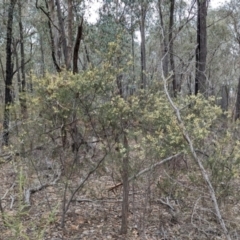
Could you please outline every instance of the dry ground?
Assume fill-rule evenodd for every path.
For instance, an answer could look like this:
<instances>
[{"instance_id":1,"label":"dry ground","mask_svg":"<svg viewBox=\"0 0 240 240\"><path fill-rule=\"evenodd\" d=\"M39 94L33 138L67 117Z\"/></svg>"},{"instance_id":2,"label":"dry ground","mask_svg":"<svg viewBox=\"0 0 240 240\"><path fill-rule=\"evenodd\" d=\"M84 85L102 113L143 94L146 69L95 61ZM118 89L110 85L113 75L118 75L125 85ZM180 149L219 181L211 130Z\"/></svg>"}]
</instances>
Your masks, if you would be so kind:
<instances>
[{"instance_id":1,"label":"dry ground","mask_svg":"<svg viewBox=\"0 0 240 240\"><path fill-rule=\"evenodd\" d=\"M25 206L24 201L27 190L38 185L50 182L57 170L52 167L45 167L46 161L38 164L37 169L31 166L29 161L22 161L15 156L10 162L2 162L0 179L1 183L0 188L2 211L0 222L0 240L20 239L71 240L84 239L88 240L95 239L153 239L165 240L176 239L225 239L216 220L208 193L202 182L197 185L190 181L189 175L199 176L189 162L182 161L178 163L172 163L148 173L138 180L130 183L129 229L127 235L120 235L122 192L121 186L111 191L108 190L118 182L114 176L114 171L101 169L93 173L82 190L74 197L65 219L65 229L61 228L63 197L66 181L66 175L62 170L61 177L53 184L45 185L46 187L31 194L30 200L31 206ZM227 196L221 204L223 216L231 230L232 239L240 239L240 211L238 199L233 196ZM81 165L69 180L69 188L67 192L67 198L69 198L82 179L82 172L80 168L85 166ZM38 159L42 158L44 154L38 151ZM239 188L236 184L236 192ZM109 165L108 170L113 166Z\"/></svg>"}]
</instances>

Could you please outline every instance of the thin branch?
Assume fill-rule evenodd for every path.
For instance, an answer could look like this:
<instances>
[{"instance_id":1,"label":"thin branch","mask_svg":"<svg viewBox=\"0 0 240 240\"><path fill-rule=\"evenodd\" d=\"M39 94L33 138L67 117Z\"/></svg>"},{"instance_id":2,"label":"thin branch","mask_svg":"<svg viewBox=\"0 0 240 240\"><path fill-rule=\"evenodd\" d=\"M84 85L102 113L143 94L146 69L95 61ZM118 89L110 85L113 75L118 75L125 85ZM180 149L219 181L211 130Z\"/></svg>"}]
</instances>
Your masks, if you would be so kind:
<instances>
[{"instance_id":1,"label":"thin branch","mask_svg":"<svg viewBox=\"0 0 240 240\"><path fill-rule=\"evenodd\" d=\"M171 160L174 159L182 154L183 153L179 153L174 155L173 155L165 159L161 160L161 161L151 165L151 166L145 169L144 169L133 176L129 178L129 181L131 181L136 178L137 178L141 175L146 173L161 165L166 162Z\"/></svg>"},{"instance_id":2,"label":"thin branch","mask_svg":"<svg viewBox=\"0 0 240 240\"><path fill-rule=\"evenodd\" d=\"M25 62L24 63L24 64L19 66L14 72L13 70L13 77L14 75L18 70L22 68L22 66L25 66L29 61L30 63L31 59L29 59Z\"/></svg>"},{"instance_id":3,"label":"thin branch","mask_svg":"<svg viewBox=\"0 0 240 240\"><path fill-rule=\"evenodd\" d=\"M158 202L169 207L172 211L175 211L174 207L169 203L169 200L168 197L166 202L161 199L157 199L157 203Z\"/></svg>"},{"instance_id":4,"label":"thin branch","mask_svg":"<svg viewBox=\"0 0 240 240\"><path fill-rule=\"evenodd\" d=\"M142 170L128 179L129 182L148 172L152 170L166 162L171 160L174 159L182 154L183 153L179 153L174 155L173 155L165 159L161 160L161 161L151 165L151 166ZM108 187L108 191L114 191L114 189L119 188L117 187L122 186L123 182L119 183L109 188Z\"/></svg>"},{"instance_id":5,"label":"thin branch","mask_svg":"<svg viewBox=\"0 0 240 240\"><path fill-rule=\"evenodd\" d=\"M67 204L65 208L65 212L62 214L65 214L68 210L70 205L73 200L74 197L79 190L83 187L85 183L89 178L99 167L105 159L107 155L107 151L104 155L99 161L94 168L90 171L88 173L79 185L73 192L70 198L67 203Z\"/></svg>"},{"instance_id":6,"label":"thin branch","mask_svg":"<svg viewBox=\"0 0 240 240\"><path fill-rule=\"evenodd\" d=\"M38 5L38 0L36 0L35 7L36 5L36 8L41 10L47 17L50 23L60 32L59 28L56 26L49 15L49 12L46 12L43 8L43 7Z\"/></svg>"},{"instance_id":7,"label":"thin branch","mask_svg":"<svg viewBox=\"0 0 240 240\"><path fill-rule=\"evenodd\" d=\"M175 112L179 126L186 141L187 142L193 157L200 169L202 175L204 179L207 184L209 191L216 213L217 219L227 239L227 240L231 240L231 238L227 229L224 221L221 214L214 189L207 173L199 157L198 157L192 141L187 131L183 121L181 117L180 111L174 103L168 91L167 84L168 80L171 76L167 77L166 79L163 73L163 69L162 68L161 73L164 84L164 91L170 104Z\"/></svg>"},{"instance_id":8,"label":"thin branch","mask_svg":"<svg viewBox=\"0 0 240 240\"><path fill-rule=\"evenodd\" d=\"M218 19L219 20L214 21L208 25L207 24L207 28L208 28L217 23L221 21L222 21L230 16L231 16L232 12L229 12L227 15L222 18Z\"/></svg>"}]
</instances>

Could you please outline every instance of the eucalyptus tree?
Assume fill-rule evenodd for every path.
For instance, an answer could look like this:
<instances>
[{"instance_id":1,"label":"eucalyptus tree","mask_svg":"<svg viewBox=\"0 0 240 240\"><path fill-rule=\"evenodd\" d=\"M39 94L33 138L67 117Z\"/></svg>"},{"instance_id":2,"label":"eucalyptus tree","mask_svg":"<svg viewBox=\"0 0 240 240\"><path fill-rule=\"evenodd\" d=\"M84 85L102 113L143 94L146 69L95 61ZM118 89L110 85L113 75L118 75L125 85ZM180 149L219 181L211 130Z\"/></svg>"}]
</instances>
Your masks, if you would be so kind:
<instances>
[{"instance_id":1,"label":"eucalyptus tree","mask_svg":"<svg viewBox=\"0 0 240 240\"><path fill-rule=\"evenodd\" d=\"M200 92L205 95L207 95L207 85L206 70L207 50L207 16L208 0L197 0L197 38L196 59L196 66L195 87L195 94L199 94L197 93Z\"/></svg>"},{"instance_id":2,"label":"eucalyptus tree","mask_svg":"<svg viewBox=\"0 0 240 240\"><path fill-rule=\"evenodd\" d=\"M195 14L194 9L194 2L188 3L184 1L180 1L176 0L166 1L158 0L156 4L156 10L158 14L158 21L160 36L159 40L160 42L160 46L162 69L165 78L171 74L171 84L168 84L169 89L172 94L172 96L176 97L178 92L180 92L183 84L185 89L184 79L191 79L189 68L192 64L193 54L193 50L196 44L193 39L195 34L195 23L194 18ZM190 87L190 92L192 91ZM194 70L193 68L191 72Z\"/></svg>"},{"instance_id":3,"label":"eucalyptus tree","mask_svg":"<svg viewBox=\"0 0 240 240\"><path fill-rule=\"evenodd\" d=\"M56 0L58 1L48 0L44 1L44 2L36 0L36 8L40 10L45 17L47 21L51 51L52 60L54 64L56 71L60 73L61 68L65 68L69 70L73 69L73 72L77 72L78 68L77 66L79 62L79 51L80 45L83 35L83 13L79 7L85 1L80 1L77 3L72 0L62 1L64 0ZM73 20L76 19L76 21Z\"/></svg>"},{"instance_id":4,"label":"eucalyptus tree","mask_svg":"<svg viewBox=\"0 0 240 240\"><path fill-rule=\"evenodd\" d=\"M163 41L163 45L162 49L163 49L162 53L163 57L162 59L163 69L164 76L167 77L169 69L168 67L169 63L168 62L170 58L170 70L172 73L172 84L173 94L176 98L177 88L175 71L174 54L173 49L174 43L173 32L174 30L175 0L170 0L168 4L164 4L162 0L158 0L158 1L157 5L161 29L161 33ZM169 14L169 19L164 18L164 10L165 10L167 14L168 16ZM166 5L169 5L169 9L166 11Z\"/></svg>"},{"instance_id":5,"label":"eucalyptus tree","mask_svg":"<svg viewBox=\"0 0 240 240\"><path fill-rule=\"evenodd\" d=\"M36 0L36 8L40 10L46 18L47 20L47 25L49 33L49 38L51 55L53 63L57 72L59 72L61 71L59 58L58 60L57 58L57 51L58 47L57 46L56 39L58 36L58 28L56 25L54 7L54 5L52 1L45 1L45 3L43 4L41 4ZM40 34L40 40L42 43L42 39ZM42 48L41 50L42 54L44 50ZM54 30L55 32L57 34L54 34ZM44 58L43 56L42 59Z\"/></svg>"},{"instance_id":6,"label":"eucalyptus tree","mask_svg":"<svg viewBox=\"0 0 240 240\"><path fill-rule=\"evenodd\" d=\"M133 2L132 6L133 8L132 15L133 13L136 19L139 24L140 36L141 40L140 45L140 64L141 68L140 75L140 88L144 89L145 88L147 87L148 82L147 63L146 43L146 34L148 22L151 17L150 14L152 7L153 0L138 0Z\"/></svg>"},{"instance_id":7,"label":"eucalyptus tree","mask_svg":"<svg viewBox=\"0 0 240 240\"><path fill-rule=\"evenodd\" d=\"M14 10L17 0L11 0L9 4L8 11L7 29L6 38L7 42L6 43L6 68L5 89L5 97L4 110L3 131L3 145L7 146L9 142L9 132L10 112L10 106L13 100L12 95L12 89L13 69L12 50L13 30L13 26Z\"/></svg>"},{"instance_id":8,"label":"eucalyptus tree","mask_svg":"<svg viewBox=\"0 0 240 240\"><path fill-rule=\"evenodd\" d=\"M233 55L236 54L238 55L237 69L236 72L238 76L238 79L237 96L235 106L235 120L239 119L240 117L240 75L238 63L239 63L240 45L240 33L239 29L240 25L240 17L239 12L240 8L240 4L239 2L235 0L231 0L227 5L228 13L229 11L228 26L230 31L231 31L234 41L235 44L233 46L231 51Z\"/></svg>"},{"instance_id":9,"label":"eucalyptus tree","mask_svg":"<svg viewBox=\"0 0 240 240\"><path fill-rule=\"evenodd\" d=\"M148 7L148 3L149 2L141 0L143 1L140 1L140 21L139 19L140 24L141 42L141 88L146 88L147 84L146 71L146 41L145 26L146 18Z\"/></svg>"},{"instance_id":10,"label":"eucalyptus tree","mask_svg":"<svg viewBox=\"0 0 240 240\"><path fill-rule=\"evenodd\" d=\"M18 1L18 16L19 28L20 46L20 54L21 58L20 65L21 73L21 78L19 73L18 75L19 77L19 92L21 93L20 100L21 109L22 113L22 117L25 118L27 117L27 113L26 96L26 81L25 62L25 54L24 35L24 29L22 19L22 9L23 1L19 0Z\"/></svg>"},{"instance_id":11,"label":"eucalyptus tree","mask_svg":"<svg viewBox=\"0 0 240 240\"><path fill-rule=\"evenodd\" d=\"M238 56L232 49L236 44L230 29L231 23L229 16L229 12L226 7L227 6L216 9L209 9L208 14L208 29L207 27L208 35L208 50L207 61L206 74L208 81L209 94L217 97L221 97L221 105L223 110L226 111L228 108L228 103L231 99L229 94L231 89L235 88L234 84L236 77L236 64Z\"/></svg>"}]
</instances>

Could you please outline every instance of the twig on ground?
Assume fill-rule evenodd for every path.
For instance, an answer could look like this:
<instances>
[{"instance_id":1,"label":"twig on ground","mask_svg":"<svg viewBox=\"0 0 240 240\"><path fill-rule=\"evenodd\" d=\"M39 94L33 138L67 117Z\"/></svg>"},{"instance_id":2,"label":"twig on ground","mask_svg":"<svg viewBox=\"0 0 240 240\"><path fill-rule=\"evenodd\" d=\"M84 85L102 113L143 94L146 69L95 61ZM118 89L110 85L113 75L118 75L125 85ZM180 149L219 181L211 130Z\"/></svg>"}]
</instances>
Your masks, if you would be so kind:
<instances>
[{"instance_id":1,"label":"twig on ground","mask_svg":"<svg viewBox=\"0 0 240 240\"><path fill-rule=\"evenodd\" d=\"M13 183L11 187L8 189L7 190L3 196L2 198L1 196L1 200L3 200L7 195L10 190L13 189L14 185L15 187L15 183Z\"/></svg>"},{"instance_id":2,"label":"twig on ground","mask_svg":"<svg viewBox=\"0 0 240 240\"><path fill-rule=\"evenodd\" d=\"M51 182L50 183L42 184L38 186L31 188L27 189L25 192L25 204L29 206L31 206L30 200L31 194L32 194L36 192L40 191L50 186L51 186L55 185L60 178L61 174L61 172L59 172L56 178Z\"/></svg>"},{"instance_id":3,"label":"twig on ground","mask_svg":"<svg viewBox=\"0 0 240 240\"><path fill-rule=\"evenodd\" d=\"M15 199L13 195L10 196L11 200L10 209L14 208L13 207L13 206Z\"/></svg>"},{"instance_id":4,"label":"twig on ground","mask_svg":"<svg viewBox=\"0 0 240 240\"><path fill-rule=\"evenodd\" d=\"M115 203L121 203L122 201L122 199L116 200L102 199L90 200L92 199L74 199L76 200L72 200L78 202L78 203L85 202L89 202L93 203L96 202L100 202Z\"/></svg>"},{"instance_id":5,"label":"twig on ground","mask_svg":"<svg viewBox=\"0 0 240 240\"><path fill-rule=\"evenodd\" d=\"M175 211L174 207L169 203L169 200L168 197L166 202L161 199L157 199L157 203L158 202L169 207L171 210Z\"/></svg>"}]
</instances>

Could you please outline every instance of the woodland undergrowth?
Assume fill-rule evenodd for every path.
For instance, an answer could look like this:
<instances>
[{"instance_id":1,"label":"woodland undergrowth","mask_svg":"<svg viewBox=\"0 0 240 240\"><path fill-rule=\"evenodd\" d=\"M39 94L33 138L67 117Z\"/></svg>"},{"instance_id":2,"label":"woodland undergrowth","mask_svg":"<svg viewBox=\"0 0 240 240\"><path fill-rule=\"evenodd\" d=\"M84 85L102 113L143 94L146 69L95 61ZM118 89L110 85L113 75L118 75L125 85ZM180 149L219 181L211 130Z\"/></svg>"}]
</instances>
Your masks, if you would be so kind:
<instances>
[{"instance_id":1,"label":"woodland undergrowth","mask_svg":"<svg viewBox=\"0 0 240 240\"><path fill-rule=\"evenodd\" d=\"M217 220L208 189L198 166L193 159L188 143L182 131L182 127L163 90L163 83L158 80L149 85L148 89L135 91L132 95L123 93L124 86L117 83L116 78L120 76L127 81L126 72L130 71L131 60L126 64L127 68L115 68L114 59L110 53L101 67L92 67L76 75L64 70L58 74L48 74L43 78L32 77L34 91L26 95L28 119L21 119L21 113L17 101L11 109L12 120L10 145L2 150L2 172L6 164L10 164L16 176L11 183L6 184L5 190L1 192L1 227L9 238L18 235L20 239L47 239L52 224L58 225L60 229L69 228L69 213L75 209L78 203L86 203L100 201L100 206L103 202L122 201L122 187L125 170L123 160L128 160L129 203L128 228L128 239L134 239L135 231L140 237L151 233L152 239L174 239L174 235L178 239L223 239L223 232ZM232 121L230 113L224 112L216 105L216 99L212 97L206 98L199 94L198 96L179 96L173 100L181 115L183 124L191 139L195 152L203 164L214 189L221 213L231 237L238 236L239 220L237 216L239 203L240 142L239 123ZM35 195L49 189L54 193L42 194L46 215L42 215L40 219L31 222L31 228L28 221L34 216L31 212L36 203ZM112 44L109 49L117 52L117 45ZM75 235L83 234L80 228ZM106 214L111 215L110 209ZM34 229L40 229L37 233Z\"/></svg>"}]
</instances>

